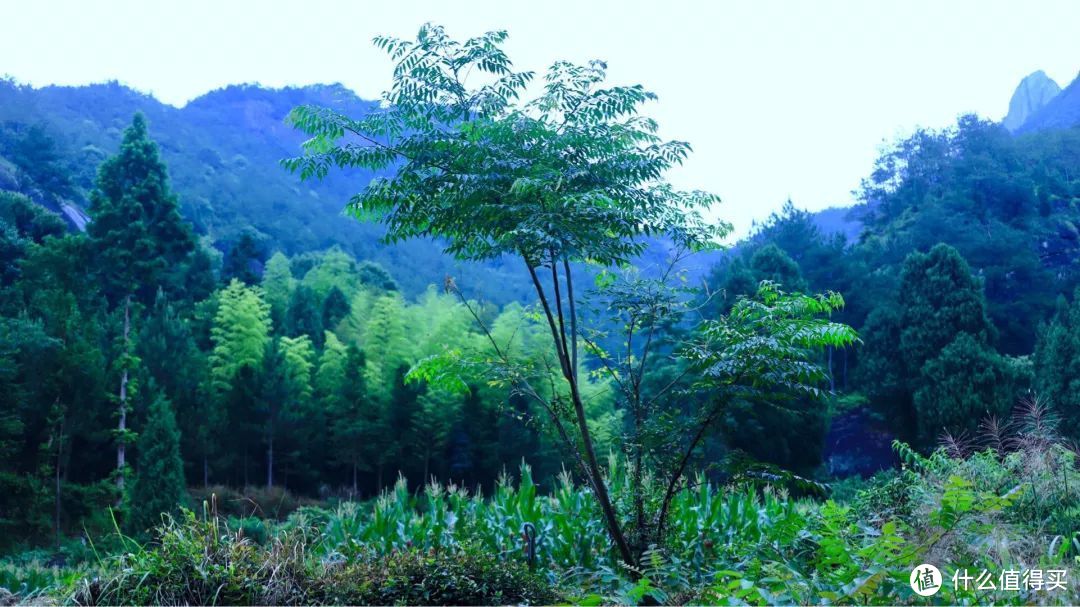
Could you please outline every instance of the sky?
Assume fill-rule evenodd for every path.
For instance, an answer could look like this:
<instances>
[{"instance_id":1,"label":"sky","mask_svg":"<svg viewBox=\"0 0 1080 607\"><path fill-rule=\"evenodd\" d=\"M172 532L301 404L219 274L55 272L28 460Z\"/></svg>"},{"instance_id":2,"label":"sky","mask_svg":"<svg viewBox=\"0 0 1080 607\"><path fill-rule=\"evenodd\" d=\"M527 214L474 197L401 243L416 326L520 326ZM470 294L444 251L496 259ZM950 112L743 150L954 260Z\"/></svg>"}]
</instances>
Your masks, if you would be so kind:
<instances>
[{"instance_id":1,"label":"sky","mask_svg":"<svg viewBox=\"0 0 1080 607\"><path fill-rule=\"evenodd\" d=\"M662 136L691 142L695 154L668 177L679 188L709 190L724 199L717 212L742 235L789 199L810 210L852 204L855 190L883 147L919 127L942 128L969 111L997 121L1005 115L1011 94L1023 76L1041 68L1064 88L1080 71L1080 1L1042 1L767 1L440 0L333 1L329 0L106 1L0 0L0 73L32 86L71 85L116 80L178 106L210 90L238 82L277 86L340 82L366 98L376 98L389 84L391 63L370 41L377 34L411 37L423 22L441 23L457 39L500 28L510 33L506 47L517 68L541 72L555 60L606 60L612 84L641 83L660 96L645 111L660 123Z\"/></svg>"}]
</instances>

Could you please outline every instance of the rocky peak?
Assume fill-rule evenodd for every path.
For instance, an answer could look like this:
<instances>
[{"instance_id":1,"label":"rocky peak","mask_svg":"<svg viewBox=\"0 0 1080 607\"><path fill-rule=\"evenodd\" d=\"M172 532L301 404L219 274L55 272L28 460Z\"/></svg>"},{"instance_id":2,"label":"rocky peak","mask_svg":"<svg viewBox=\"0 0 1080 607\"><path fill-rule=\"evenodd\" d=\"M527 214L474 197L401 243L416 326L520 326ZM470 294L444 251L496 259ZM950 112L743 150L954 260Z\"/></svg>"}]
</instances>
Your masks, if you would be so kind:
<instances>
[{"instance_id":1,"label":"rocky peak","mask_svg":"<svg viewBox=\"0 0 1080 607\"><path fill-rule=\"evenodd\" d=\"M1015 131L1025 123L1028 118L1047 105L1061 90L1060 86L1040 70L1025 77L1017 87L1010 101L1008 113L1003 121L1003 125L1010 131Z\"/></svg>"}]
</instances>

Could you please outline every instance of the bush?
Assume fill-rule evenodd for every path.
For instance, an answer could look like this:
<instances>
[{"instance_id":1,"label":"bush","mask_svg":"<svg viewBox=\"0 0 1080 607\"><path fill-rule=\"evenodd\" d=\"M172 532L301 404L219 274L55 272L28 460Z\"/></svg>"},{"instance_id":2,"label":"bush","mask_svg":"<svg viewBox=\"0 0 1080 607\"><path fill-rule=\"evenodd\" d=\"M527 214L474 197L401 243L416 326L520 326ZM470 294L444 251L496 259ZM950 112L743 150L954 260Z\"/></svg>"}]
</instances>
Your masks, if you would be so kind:
<instances>
[{"instance_id":1,"label":"bush","mask_svg":"<svg viewBox=\"0 0 1080 607\"><path fill-rule=\"evenodd\" d=\"M281 532L261 546L251 541L243 531L230 528L215 516L201 521L188 511L181 519L171 519L159 530L160 544L149 549L133 544L132 551L111 561L104 577L83 580L70 599L78 605L141 604L257 605L352 604L448 604L457 605L550 604L559 600L542 576L532 573L521 563L503 561L483 549L463 549L451 553L410 549L379 556L373 552L351 561L315 559L307 551L309 539L303 532Z\"/></svg>"},{"instance_id":2,"label":"bush","mask_svg":"<svg viewBox=\"0 0 1080 607\"><path fill-rule=\"evenodd\" d=\"M251 486L240 489L218 485L190 489L191 498L198 509L204 503L208 504L217 515L232 516L239 518L254 517L265 519L281 520L286 518L297 509L307 505L313 505L318 502L297 497L282 487Z\"/></svg>"},{"instance_id":3,"label":"bush","mask_svg":"<svg viewBox=\"0 0 1080 607\"><path fill-rule=\"evenodd\" d=\"M477 548L451 553L429 551L409 550L364 560L334 570L323 582L320 594L323 602L331 604L380 605L486 605L531 604L549 605L560 601L559 597L542 576L532 573L520 562L501 561L489 552Z\"/></svg>"}]
</instances>

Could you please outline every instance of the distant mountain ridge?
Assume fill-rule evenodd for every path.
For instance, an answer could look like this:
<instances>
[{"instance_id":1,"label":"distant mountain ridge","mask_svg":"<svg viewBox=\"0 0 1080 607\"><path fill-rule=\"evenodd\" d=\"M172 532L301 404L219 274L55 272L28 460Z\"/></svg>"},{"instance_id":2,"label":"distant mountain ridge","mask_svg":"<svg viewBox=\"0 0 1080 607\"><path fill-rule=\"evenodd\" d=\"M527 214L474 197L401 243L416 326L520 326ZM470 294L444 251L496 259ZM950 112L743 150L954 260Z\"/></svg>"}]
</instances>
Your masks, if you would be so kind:
<instances>
[{"instance_id":1,"label":"distant mountain ridge","mask_svg":"<svg viewBox=\"0 0 1080 607\"><path fill-rule=\"evenodd\" d=\"M246 231L254 231L268 255L278 249L291 256L338 246L360 259L377 262L389 270L407 295L419 294L430 284L441 285L446 276L452 276L465 294L498 304L529 299L532 286L519 270L520 260L509 258L479 264L459 262L445 254L437 241L417 239L391 244L381 243L384 227L346 216L343 210L349 198L360 191L376 174L367 170L332 171L326 180L303 181L280 166L281 159L299 154L304 135L284 123L287 113L298 104L328 106L356 118L376 107L377 102L363 99L340 84L271 89L256 85L235 85L209 92L178 108L115 82L82 86L51 86L35 88L0 79L0 124L43 125L62 150L74 182L75 193L67 198L34 196L36 201L67 217L72 226L84 230L86 198L93 185L97 165L117 150L122 132L137 110L147 117L151 136L159 145L183 213L198 233L224 252ZM691 279L700 279L718 257L703 253L687 263ZM666 256L666 245L655 241L639 262L645 268L657 267ZM19 187L2 153L4 129L0 129L0 189Z\"/></svg>"}]
</instances>

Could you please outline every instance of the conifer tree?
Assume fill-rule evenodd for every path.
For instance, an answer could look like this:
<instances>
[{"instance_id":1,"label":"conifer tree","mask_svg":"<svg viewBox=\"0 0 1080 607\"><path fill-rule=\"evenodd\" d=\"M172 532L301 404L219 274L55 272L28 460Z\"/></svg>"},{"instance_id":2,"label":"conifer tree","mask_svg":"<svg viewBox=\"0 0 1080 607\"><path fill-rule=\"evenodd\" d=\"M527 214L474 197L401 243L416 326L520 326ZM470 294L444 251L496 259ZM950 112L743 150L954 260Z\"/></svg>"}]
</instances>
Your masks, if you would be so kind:
<instances>
[{"instance_id":1,"label":"conifer tree","mask_svg":"<svg viewBox=\"0 0 1080 607\"><path fill-rule=\"evenodd\" d=\"M180 451L180 437L173 410L167 398L159 394L150 403L147 423L138 439L138 473L132 487L130 528L137 534L142 534L161 522L162 513L173 514L188 503L183 466Z\"/></svg>"},{"instance_id":2,"label":"conifer tree","mask_svg":"<svg viewBox=\"0 0 1080 607\"><path fill-rule=\"evenodd\" d=\"M123 305L123 325L121 342L114 366L119 376L117 437L117 485L123 490L126 446L133 438L127 427L128 402L131 396L130 374L137 362L131 342L132 300L148 304L171 272L182 265L194 248L194 240L187 224L181 219L176 199L170 190L165 166L159 157L157 145L148 137L146 119L138 112L124 133L119 153L101 164L95 187L90 197L92 220L88 227L102 289L111 306Z\"/></svg>"}]
</instances>

